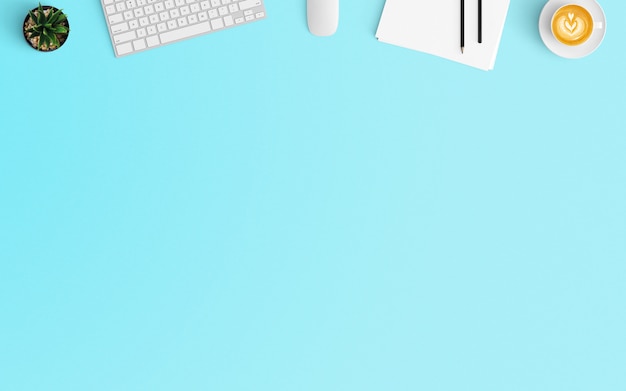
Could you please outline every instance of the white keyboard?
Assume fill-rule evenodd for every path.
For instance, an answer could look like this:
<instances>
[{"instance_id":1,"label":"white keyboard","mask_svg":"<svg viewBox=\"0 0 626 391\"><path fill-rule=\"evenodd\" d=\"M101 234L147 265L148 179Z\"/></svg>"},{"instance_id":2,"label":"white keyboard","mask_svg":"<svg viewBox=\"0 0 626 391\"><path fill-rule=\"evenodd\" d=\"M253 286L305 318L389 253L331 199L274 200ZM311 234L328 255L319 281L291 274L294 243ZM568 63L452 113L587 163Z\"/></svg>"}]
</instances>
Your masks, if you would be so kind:
<instances>
[{"instance_id":1,"label":"white keyboard","mask_svg":"<svg viewBox=\"0 0 626 391\"><path fill-rule=\"evenodd\" d=\"M265 18L265 11L263 0L101 0L114 50L117 57L139 52L189 38L210 33L231 27L245 24Z\"/></svg>"}]
</instances>

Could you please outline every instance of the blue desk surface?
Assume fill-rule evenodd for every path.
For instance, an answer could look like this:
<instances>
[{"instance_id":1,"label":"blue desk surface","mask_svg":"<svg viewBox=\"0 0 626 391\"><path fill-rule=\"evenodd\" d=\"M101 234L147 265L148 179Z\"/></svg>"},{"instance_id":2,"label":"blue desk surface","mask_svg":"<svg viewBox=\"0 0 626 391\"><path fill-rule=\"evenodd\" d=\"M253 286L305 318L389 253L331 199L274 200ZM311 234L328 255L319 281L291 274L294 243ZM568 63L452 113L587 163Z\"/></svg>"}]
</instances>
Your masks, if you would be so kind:
<instances>
[{"instance_id":1,"label":"blue desk surface","mask_svg":"<svg viewBox=\"0 0 626 391\"><path fill-rule=\"evenodd\" d=\"M342 1L340 30L333 38L321 39L307 34L305 1L266 0L267 20L121 59L114 58L99 1L58 1L70 18L72 31L66 46L52 54L38 54L24 43L19 26L33 2L5 0L0 18L2 49L0 141L0 390L498 390L622 390L626 388L626 284L626 90L624 35L619 26L626 2L602 0L608 21L608 35L596 54L575 62L556 57L542 45L536 24L545 0L513 0L494 72L488 73L375 41L374 34L385 1Z\"/></svg>"}]
</instances>

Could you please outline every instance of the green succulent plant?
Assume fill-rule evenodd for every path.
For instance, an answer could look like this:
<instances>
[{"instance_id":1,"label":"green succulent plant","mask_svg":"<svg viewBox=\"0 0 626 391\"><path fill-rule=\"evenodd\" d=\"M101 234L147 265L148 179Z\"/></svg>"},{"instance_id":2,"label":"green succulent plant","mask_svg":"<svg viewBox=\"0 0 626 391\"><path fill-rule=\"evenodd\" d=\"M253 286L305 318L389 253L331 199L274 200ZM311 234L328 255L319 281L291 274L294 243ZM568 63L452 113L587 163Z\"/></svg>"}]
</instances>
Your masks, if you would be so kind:
<instances>
[{"instance_id":1,"label":"green succulent plant","mask_svg":"<svg viewBox=\"0 0 626 391\"><path fill-rule=\"evenodd\" d=\"M59 39L65 37L70 32L66 22L67 18L65 14L61 10L50 8L47 15L40 2L36 12L29 11L29 17L34 25L25 29L28 39L39 38L37 50L58 48L62 43Z\"/></svg>"}]
</instances>

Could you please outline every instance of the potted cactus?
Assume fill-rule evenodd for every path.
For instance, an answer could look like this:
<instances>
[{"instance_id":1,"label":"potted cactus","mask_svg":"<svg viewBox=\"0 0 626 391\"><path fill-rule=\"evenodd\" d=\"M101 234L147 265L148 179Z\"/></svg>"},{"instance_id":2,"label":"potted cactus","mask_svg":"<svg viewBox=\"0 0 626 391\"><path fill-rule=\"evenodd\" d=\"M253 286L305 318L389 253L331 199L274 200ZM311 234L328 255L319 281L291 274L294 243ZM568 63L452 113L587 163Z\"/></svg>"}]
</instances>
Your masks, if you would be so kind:
<instances>
[{"instance_id":1,"label":"potted cactus","mask_svg":"<svg viewBox=\"0 0 626 391\"><path fill-rule=\"evenodd\" d=\"M61 10L51 6L43 6L39 2L39 6L29 12L24 21L23 29L24 37L31 47L37 50L46 52L53 51L61 47L65 42L69 33L69 24L66 16Z\"/></svg>"}]
</instances>

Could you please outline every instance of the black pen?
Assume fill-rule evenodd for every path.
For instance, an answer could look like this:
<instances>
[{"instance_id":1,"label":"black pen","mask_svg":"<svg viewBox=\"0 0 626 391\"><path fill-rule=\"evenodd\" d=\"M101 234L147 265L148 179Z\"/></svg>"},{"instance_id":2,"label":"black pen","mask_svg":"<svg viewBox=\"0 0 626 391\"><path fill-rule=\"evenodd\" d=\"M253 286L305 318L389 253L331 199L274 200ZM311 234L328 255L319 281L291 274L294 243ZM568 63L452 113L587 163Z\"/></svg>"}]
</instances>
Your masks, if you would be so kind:
<instances>
[{"instance_id":1,"label":"black pen","mask_svg":"<svg viewBox=\"0 0 626 391\"><path fill-rule=\"evenodd\" d=\"M482 43L482 0L478 0L478 43Z\"/></svg>"},{"instance_id":2,"label":"black pen","mask_svg":"<svg viewBox=\"0 0 626 391\"><path fill-rule=\"evenodd\" d=\"M465 17L464 18L465 10L465 4L464 0L461 0L461 5L460 3L461 9L461 18L460 23L461 27L460 38L461 53L465 52L464 51L464 29L465 25L464 21Z\"/></svg>"}]
</instances>

